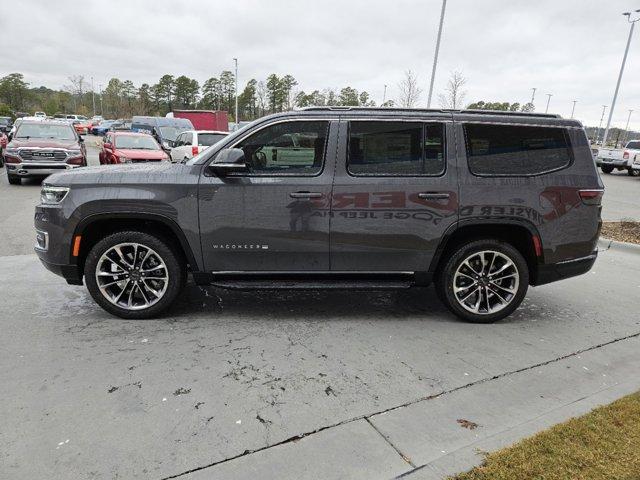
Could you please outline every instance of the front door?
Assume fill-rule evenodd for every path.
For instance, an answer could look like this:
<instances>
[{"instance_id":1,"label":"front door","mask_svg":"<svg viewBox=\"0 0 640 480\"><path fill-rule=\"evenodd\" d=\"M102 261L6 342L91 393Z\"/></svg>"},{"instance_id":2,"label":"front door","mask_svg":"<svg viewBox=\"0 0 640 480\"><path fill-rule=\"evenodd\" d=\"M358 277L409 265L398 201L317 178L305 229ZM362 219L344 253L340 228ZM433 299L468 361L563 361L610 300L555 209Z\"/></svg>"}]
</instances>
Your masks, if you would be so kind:
<instances>
[{"instance_id":1,"label":"front door","mask_svg":"<svg viewBox=\"0 0 640 480\"><path fill-rule=\"evenodd\" d=\"M255 127L231 146L244 150L248 172L218 176L201 176L199 191L199 208L201 239L205 268L211 272L265 272L328 271L330 267L329 258L329 208L334 170L338 123L324 120L296 120L277 120L269 124Z\"/></svg>"},{"instance_id":2,"label":"front door","mask_svg":"<svg viewBox=\"0 0 640 480\"><path fill-rule=\"evenodd\" d=\"M436 115L432 118L404 121L344 119L341 123L332 205L331 244L331 266L333 271L409 272L426 271L445 230L458 219L458 189L456 177L455 141L445 141L454 138L449 114Z\"/></svg>"}]
</instances>

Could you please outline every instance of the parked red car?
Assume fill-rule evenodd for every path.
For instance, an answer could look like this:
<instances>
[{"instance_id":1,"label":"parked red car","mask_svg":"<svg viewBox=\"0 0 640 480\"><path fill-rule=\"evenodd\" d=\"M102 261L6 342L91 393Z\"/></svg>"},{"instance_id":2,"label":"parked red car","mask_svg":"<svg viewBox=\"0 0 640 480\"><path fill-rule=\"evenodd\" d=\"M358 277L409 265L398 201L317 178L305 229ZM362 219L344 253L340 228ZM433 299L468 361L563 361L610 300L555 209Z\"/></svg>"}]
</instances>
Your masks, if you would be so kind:
<instances>
[{"instance_id":1,"label":"parked red car","mask_svg":"<svg viewBox=\"0 0 640 480\"><path fill-rule=\"evenodd\" d=\"M110 164L133 163L158 161L169 160L168 156L152 136L148 134L125 131L115 131L106 133L99 157L100 164L105 165Z\"/></svg>"}]
</instances>

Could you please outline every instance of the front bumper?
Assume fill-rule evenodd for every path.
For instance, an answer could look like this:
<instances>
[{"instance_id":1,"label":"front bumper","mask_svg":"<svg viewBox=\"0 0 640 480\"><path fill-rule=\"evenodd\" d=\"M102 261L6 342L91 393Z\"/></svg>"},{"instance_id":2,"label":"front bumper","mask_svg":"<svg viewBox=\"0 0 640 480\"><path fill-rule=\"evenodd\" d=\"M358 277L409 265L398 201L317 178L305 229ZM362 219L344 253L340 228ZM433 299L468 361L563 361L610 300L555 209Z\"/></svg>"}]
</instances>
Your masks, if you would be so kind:
<instances>
[{"instance_id":1,"label":"front bumper","mask_svg":"<svg viewBox=\"0 0 640 480\"><path fill-rule=\"evenodd\" d=\"M58 161L59 162L33 162L11 163L6 163L6 169L8 174L17 175L21 177L40 176L45 176L79 167L79 165L73 165Z\"/></svg>"},{"instance_id":2,"label":"front bumper","mask_svg":"<svg viewBox=\"0 0 640 480\"><path fill-rule=\"evenodd\" d=\"M40 260L46 269L57 275L62 277L66 280L68 284L73 285L83 285L82 275L78 266L77 265L55 264L45 260L38 250L36 249Z\"/></svg>"},{"instance_id":3,"label":"front bumper","mask_svg":"<svg viewBox=\"0 0 640 480\"><path fill-rule=\"evenodd\" d=\"M541 285L551 283L560 280L584 274L591 269L597 258L597 250L588 256L552 264L544 264L538 266L535 282L532 282L533 285Z\"/></svg>"}]
</instances>

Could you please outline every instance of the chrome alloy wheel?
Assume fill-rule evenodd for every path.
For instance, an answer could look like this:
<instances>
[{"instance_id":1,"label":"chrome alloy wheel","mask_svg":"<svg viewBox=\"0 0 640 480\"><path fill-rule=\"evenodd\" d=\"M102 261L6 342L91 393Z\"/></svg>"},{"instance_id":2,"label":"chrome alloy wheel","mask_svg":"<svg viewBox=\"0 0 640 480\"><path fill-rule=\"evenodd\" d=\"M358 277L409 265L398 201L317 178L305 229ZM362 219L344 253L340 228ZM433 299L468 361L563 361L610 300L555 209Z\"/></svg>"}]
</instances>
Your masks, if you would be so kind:
<instances>
[{"instance_id":1,"label":"chrome alloy wheel","mask_svg":"<svg viewBox=\"0 0 640 480\"><path fill-rule=\"evenodd\" d=\"M475 314L486 315L495 313L507 307L515 297L519 287L520 274L514 262L507 256L499 252L488 250L472 253L460 263L453 277L453 292L457 301L464 309Z\"/></svg>"},{"instance_id":2,"label":"chrome alloy wheel","mask_svg":"<svg viewBox=\"0 0 640 480\"><path fill-rule=\"evenodd\" d=\"M148 308L156 303L165 295L169 282L169 274L166 264L157 252L147 246L137 243L121 243L110 248L101 256L98 262L95 275L98 288L104 297L114 305L127 310L139 310Z\"/></svg>"}]
</instances>

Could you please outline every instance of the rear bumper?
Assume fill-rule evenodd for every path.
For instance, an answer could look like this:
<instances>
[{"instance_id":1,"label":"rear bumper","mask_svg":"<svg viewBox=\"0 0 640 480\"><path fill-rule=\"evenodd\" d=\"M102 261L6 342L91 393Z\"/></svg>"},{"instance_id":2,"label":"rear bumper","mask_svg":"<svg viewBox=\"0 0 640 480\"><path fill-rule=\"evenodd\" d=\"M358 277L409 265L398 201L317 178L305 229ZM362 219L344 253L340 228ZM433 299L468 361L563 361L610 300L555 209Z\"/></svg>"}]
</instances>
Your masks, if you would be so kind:
<instances>
[{"instance_id":1,"label":"rear bumper","mask_svg":"<svg viewBox=\"0 0 640 480\"><path fill-rule=\"evenodd\" d=\"M541 285L576 276L586 273L591 269L597 258L597 251L594 251L591 255L579 258L553 264L539 265L537 271L535 282L532 282L533 285Z\"/></svg>"},{"instance_id":2,"label":"rear bumper","mask_svg":"<svg viewBox=\"0 0 640 480\"><path fill-rule=\"evenodd\" d=\"M609 159L597 158L595 163L599 166L605 165L606 166L612 166L618 168L628 167L629 165L629 160L627 159Z\"/></svg>"}]
</instances>

